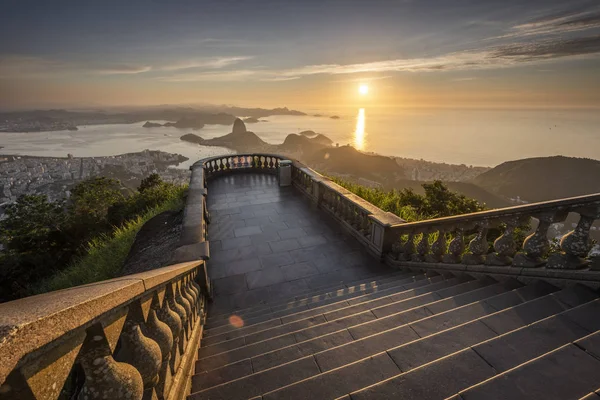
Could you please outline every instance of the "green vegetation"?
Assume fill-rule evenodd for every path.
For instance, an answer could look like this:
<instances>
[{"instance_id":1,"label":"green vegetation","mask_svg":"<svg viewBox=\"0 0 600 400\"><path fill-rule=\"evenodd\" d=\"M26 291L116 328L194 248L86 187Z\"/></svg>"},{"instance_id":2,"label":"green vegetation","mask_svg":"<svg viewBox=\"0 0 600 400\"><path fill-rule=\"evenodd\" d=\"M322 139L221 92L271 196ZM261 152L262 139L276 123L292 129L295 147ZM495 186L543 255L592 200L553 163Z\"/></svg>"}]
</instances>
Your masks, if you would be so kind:
<instances>
[{"instance_id":1,"label":"green vegetation","mask_svg":"<svg viewBox=\"0 0 600 400\"><path fill-rule=\"evenodd\" d=\"M332 178L336 183L375 205L385 211L391 212L410 222L470 213L485 210L485 206L475 200L449 190L447 186L440 181L422 185L425 191L425 195L420 195L409 189L386 191L370 188L347 182L337 178ZM530 230L530 223L525 223L515 229L514 235L516 243L522 243ZM498 228L490 229L487 236L490 250L493 251L493 241L501 235L506 226L502 225ZM475 235L476 231L467 231L465 237L467 244ZM428 240L430 244L437 240L438 232L429 234ZM448 232L447 237L448 243L453 239L453 235ZM407 240L407 235L403 235L402 241ZM417 241L422 237L418 234Z\"/></svg>"},{"instance_id":2,"label":"green vegetation","mask_svg":"<svg viewBox=\"0 0 600 400\"><path fill-rule=\"evenodd\" d=\"M6 209L6 219L0 222L0 242L5 246L0 261L0 302L38 293L111 278L118 274L139 229L149 219L166 210L181 208L186 188L163 182L158 175L154 174L142 181L139 191L127 197L123 195L118 181L101 177L83 181L73 188L71 198L66 202L50 203L44 195L24 195Z\"/></svg>"},{"instance_id":3,"label":"green vegetation","mask_svg":"<svg viewBox=\"0 0 600 400\"><path fill-rule=\"evenodd\" d=\"M335 178L331 178L336 183L385 211L392 212L409 222L444 217L453 215L470 213L484 210L485 206L475 200L451 191L440 181L422 185L425 191L424 195L417 194L411 189L384 191L379 189L369 188Z\"/></svg>"}]
</instances>

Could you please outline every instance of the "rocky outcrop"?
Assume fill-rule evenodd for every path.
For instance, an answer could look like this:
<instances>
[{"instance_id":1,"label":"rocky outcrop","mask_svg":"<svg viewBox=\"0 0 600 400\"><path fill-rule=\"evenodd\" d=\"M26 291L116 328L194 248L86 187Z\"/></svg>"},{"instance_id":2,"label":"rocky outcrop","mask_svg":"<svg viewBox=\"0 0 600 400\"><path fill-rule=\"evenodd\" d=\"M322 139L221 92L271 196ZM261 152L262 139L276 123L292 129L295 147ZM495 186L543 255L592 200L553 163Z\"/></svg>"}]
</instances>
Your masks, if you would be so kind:
<instances>
[{"instance_id":1,"label":"rocky outcrop","mask_svg":"<svg viewBox=\"0 0 600 400\"><path fill-rule=\"evenodd\" d=\"M162 127L163 125L159 123L155 123L148 121L141 127L148 128Z\"/></svg>"},{"instance_id":2,"label":"rocky outcrop","mask_svg":"<svg viewBox=\"0 0 600 400\"><path fill-rule=\"evenodd\" d=\"M233 124L232 133L234 134L238 134L247 132L246 126L242 120L238 118L237 117Z\"/></svg>"}]
</instances>

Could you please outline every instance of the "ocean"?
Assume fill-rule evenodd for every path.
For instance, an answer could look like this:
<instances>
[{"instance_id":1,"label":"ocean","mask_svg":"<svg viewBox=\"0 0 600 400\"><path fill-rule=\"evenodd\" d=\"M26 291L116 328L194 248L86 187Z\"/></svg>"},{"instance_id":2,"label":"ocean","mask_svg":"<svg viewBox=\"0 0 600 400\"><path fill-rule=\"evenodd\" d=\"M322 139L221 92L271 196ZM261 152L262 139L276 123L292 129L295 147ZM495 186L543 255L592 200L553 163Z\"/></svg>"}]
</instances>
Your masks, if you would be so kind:
<instances>
[{"instance_id":1,"label":"ocean","mask_svg":"<svg viewBox=\"0 0 600 400\"><path fill-rule=\"evenodd\" d=\"M396 109L379 110L364 108L348 110L339 114L340 118L305 116L273 116L265 118L267 122L247 124L247 128L269 143L277 144L282 142L288 134L308 130L324 134L340 145L350 144L363 151L393 156L456 164L492 167L505 161L540 156L560 155L600 159L600 110L514 110L416 109L412 110ZM80 126L78 131L64 131L21 133L0 133L0 154L12 154L63 157L71 154L77 157L106 156L152 149L181 154L191 159L178 167L186 168L200 158L232 152L224 148L201 146L181 141L179 136L192 132L204 138L221 136L231 131L231 126L209 125L197 131L169 127L143 128L143 122L132 124L120 124Z\"/></svg>"}]
</instances>

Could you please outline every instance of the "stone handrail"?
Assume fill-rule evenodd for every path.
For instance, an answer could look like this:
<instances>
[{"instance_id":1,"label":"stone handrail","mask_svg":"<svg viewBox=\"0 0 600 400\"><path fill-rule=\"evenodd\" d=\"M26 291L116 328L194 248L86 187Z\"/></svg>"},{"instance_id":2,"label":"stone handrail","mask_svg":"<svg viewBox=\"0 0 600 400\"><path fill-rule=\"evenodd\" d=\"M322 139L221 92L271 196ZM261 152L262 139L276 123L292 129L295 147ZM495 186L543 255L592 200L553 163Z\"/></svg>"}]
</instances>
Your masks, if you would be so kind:
<instances>
[{"instance_id":1,"label":"stone handrail","mask_svg":"<svg viewBox=\"0 0 600 400\"><path fill-rule=\"evenodd\" d=\"M146 272L7 302L0 305L0 399L57 399L64 389L68 397L78 393L78 399L106 398L111 399L178 399L184 396L187 389L189 372L195 357L204 320L205 298L198 283L198 275L204 268L202 260L169 266Z\"/></svg>"},{"instance_id":2,"label":"stone handrail","mask_svg":"<svg viewBox=\"0 0 600 400\"><path fill-rule=\"evenodd\" d=\"M417 262L508 267L522 269L540 267L551 270L579 269L586 268L588 263L586 259L591 248L590 229L595 220L600 218L600 194L569 198L449 217L395 225L391 229L394 244L390 253L391 258L400 262ZM564 221L569 213L579 214L579 220L575 229L564 235L560 241L560 250L552 251L547 235L551 224ZM526 238L523 243L516 243L515 230L520 226L528 224L533 217L539 221L535 231ZM491 249L488 240L488 234L492 228L499 228L503 231L495 240ZM474 233L474 238L465 244L465 233ZM528 275L539 275L539 273L524 273Z\"/></svg>"}]
</instances>

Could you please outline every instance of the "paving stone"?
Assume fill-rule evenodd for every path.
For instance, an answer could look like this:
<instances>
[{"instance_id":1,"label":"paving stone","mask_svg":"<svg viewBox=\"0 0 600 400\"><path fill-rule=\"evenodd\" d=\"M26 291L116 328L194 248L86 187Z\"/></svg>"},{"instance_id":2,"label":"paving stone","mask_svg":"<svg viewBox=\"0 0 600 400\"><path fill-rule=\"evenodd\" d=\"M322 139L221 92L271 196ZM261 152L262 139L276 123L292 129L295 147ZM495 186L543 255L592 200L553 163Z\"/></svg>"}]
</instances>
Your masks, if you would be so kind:
<instances>
[{"instance_id":1,"label":"paving stone","mask_svg":"<svg viewBox=\"0 0 600 400\"><path fill-rule=\"evenodd\" d=\"M303 236L307 236L306 232L301 228L288 228L290 229L280 230L277 232L281 239L287 239L298 238Z\"/></svg>"},{"instance_id":2,"label":"paving stone","mask_svg":"<svg viewBox=\"0 0 600 400\"><path fill-rule=\"evenodd\" d=\"M498 334L503 334L519 328L523 326L564 311L565 307L564 305L551 296L547 296L538 299L532 300L526 303L518 305L514 307L484 318L481 321Z\"/></svg>"},{"instance_id":3,"label":"paving stone","mask_svg":"<svg viewBox=\"0 0 600 400\"><path fill-rule=\"evenodd\" d=\"M352 400L378 399L443 399L456 393L461 390L496 375L493 369L473 351L468 349L449 357L427 365L358 392L351 393ZM503 399L513 399L508 396Z\"/></svg>"},{"instance_id":4,"label":"paving stone","mask_svg":"<svg viewBox=\"0 0 600 400\"><path fill-rule=\"evenodd\" d=\"M475 351L499 372L503 372L555 349L585 336L588 332L560 314L501 336L491 341L485 342L473 347Z\"/></svg>"},{"instance_id":5,"label":"paving stone","mask_svg":"<svg viewBox=\"0 0 600 400\"><path fill-rule=\"evenodd\" d=\"M594 356L600 360L600 333L597 332L580 339L576 341L576 344L590 354Z\"/></svg>"},{"instance_id":6,"label":"paving stone","mask_svg":"<svg viewBox=\"0 0 600 400\"><path fill-rule=\"evenodd\" d=\"M247 290L245 275L242 274L213 280L214 290L217 295L237 293L243 291Z\"/></svg>"},{"instance_id":7,"label":"paving stone","mask_svg":"<svg viewBox=\"0 0 600 400\"><path fill-rule=\"evenodd\" d=\"M379 318L383 318L409 309L431 303L440 300L440 296L434 292L432 293L427 293L414 297L403 300L400 300L394 303L388 305L382 306L372 310L375 315Z\"/></svg>"},{"instance_id":8,"label":"paving stone","mask_svg":"<svg viewBox=\"0 0 600 400\"><path fill-rule=\"evenodd\" d=\"M277 368L264 371L259 373L199 392L193 393L187 397L190 400L202 400L207 399L216 400L221 399L226 400L247 399L250 397L257 396L280 387L315 375L319 373L319 369L314 361L311 357L298 362Z\"/></svg>"},{"instance_id":9,"label":"paving stone","mask_svg":"<svg viewBox=\"0 0 600 400\"><path fill-rule=\"evenodd\" d=\"M332 399L342 396L351 391L370 385L398 374L400 371L391 359L384 353L367 359L330 372L325 374L322 374L276 391L263 395L264 400L288 399L292 400L296 399L300 400L309 399Z\"/></svg>"},{"instance_id":10,"label":"paving stone","mask_svg":"<svg viewBox=\"0 0 600 400\"><path fill-rule=\"evenodd\" d=\"M495 333L482 323L478 321L474 322L434 334L393 349L387 350L390 356L404 373L430 362L446 356L488 339L496 337Z\"/></svg>"},{"instance_id":11,"label":"paving stone","mask_svg":"<svg viewBox=\"0 0 600 400\"><path fill-rule=\"evenodd\" d=\"M249 344L268 339L277 336L284 334L294 332L303 329L307 329L313 327L313 326L322 324L326 322L323 316L320 315L309 318L281 325L271 329L261 332L259 332L246 336L246 343Z\"/></svg>"},{"instance_id":12,"label":"paving stone","mask_svg":"<svg viewBox=\"0 0 600 400\"><path fill-rule=\"evenodd\" d=\"M492 313L496 311L495 309L483 302L480 302L465 306L446 313L438 314L423 320L411 324L411 326L420 336L424 336L462 324Z\"/></svg>"},{"instance_id":13,"label":"paving stone","mask_svg":"<svg viewBox=\"0 0 600 400\"><path fill-rule=\"evenodd\" d=\"M409 342L416 340L420 338L410 327L406 326L391 331L385 332L359 340L347 344L315 355L318 364L323 372L328 371L359 360Z\"/></svg>"},{"instance_id":14,"label":"paving stone","mask_svg":"<svg viewBox=\"0 0 600 400\"><path fill-rule=\"evenodd\" d=\"M566 317L588 330L590 332L594 332L600 329L600 322L598 316L600 316L600 299L596 299L587 304L582 305L578 307L574 308L566 313Z\"/></svg>"},{"instance_id":15,"label":"paving stone","mask_svg":"<svg viewBox=\"0 0 600 400\"><path fill-rule=\"evenodd\" d=\"M253 289L273 285L279 283L284 282L286 279L282 271L279 267L265 267L263 269L247 273L246 277L248 288Z\"/></svg>"},{"instance_id":16,"label":"paving stone","mask_svg":"<svg viewBox=\"0 0 600 400\"><path fill-rule=\"evenodd\" d=\"M468 304L504 293L511 289L506 287L504 284L499 283L467 292L444 300L428 306L429 309L432 313L437 314Z\"/></svg>"},{"instance_id":17,"label":"paving stone","mask_svg":"<svg viewBox=\"0 0 600 400\"><path fill-rule=\"evenodd\" d=\"M358 339L373 335L384 331L397 328L410 322L419 320L431 316L431 312L424 307L412 309L404 312L370 322L370 323L348 328L350 332L355 339Z\"/></svg>"},{"instance_id":18,"label":"paving stone","mask_svg":"<svg viewBox=\"0 0 600 400\"><path fill-rule=\"evenodd\" d=\"M326 237L322 235L311 235L309 236L299 237L298 240L301 246L304 247L311 247L327 243L328 241Z\"/></svg>"},{"instance_id":19,"label":"paving stone","mask_svg":"<svg viewBox=\"0 0 600 400\"><path fill-rule=\"evenodd\" d=\"M213 268L220 268L225 271L223 276L228 276L242 274L249 272L258 270L262 268L262 265L257 257L238 260L234 260L229 262L224 265L220 264L209 264L209 271ZM216 279L218 277L211 274L210 276Z\"/></svg>"},{"instance_id":20,"label":"paving stone","mask_svg":"<svg viewBox=\"0 0 600 400\"><path fill-rule=\"evenodd\" d=\"M290 254L286 252L282 253L277 253L268 255L260 256L259 258L264 268L277 267L294 263L294 261Z\"/></svg>"},{"instance_id":21,"label":"paving stone","mask_svg":"<svg viewBox=\"0 0 600 400\"><path fill-rule=\"evenodd\" d=\"M228 365L225 367L207 372L193 375L191 378L192 380L192 392L196 392L208 388L245 376L249 375L253 372L252 368L252 364L250 360L241 360L243 361Z\"/></svg>"},{"instance_id":22,"label":"paving stone","mask_svg":"<svg viewBox=\"0 0 600 400\"><path fill-rule=\"evenodd\" d=\"M309 288L305 281L302 279L293 280L270 286L269 288L271 296L271 298L276 299L288 297L291 297L297 294L307 291ZM308 308L307 306L304 307Z\"/></svg>"},{"instance_id":23,"label":"paving stone","mask_svg":"<svg viewBox=\"0 0 600 400\"><path fill-rule=\"evenodd\" d=\"M249 344L248 335L252 335L256 332L268 329L277 327L281 325L281 319L271 319L266 321L262 322L249 326L243 327L239 329L216 334L203 337L203 344L208 346L230 340L236 338L245 337L245 344Z\"/></svg>"},{"instance_id":24,"label":"paving stone","mask_svg":"<svg viewBox=\"0 0 600 400\"><path fill-rule=\"evenodd\" d=\"M318 269L309 262L304 262L302 263L292 264L280 267L281 271L282 271L286 281L290 281L309 276L314 275L319 273Z\"/></svg>"},{"instance_id":25,"label":"paving stone","mask_svg":"<svg viewBox=\"0 0 600 400\"><path fill-rule=\"evenodd\" d=\"M311 261L319 259L326 259L325 255L319 252L318 248L314 247L308 247L292 250L289 253L293 258L295 262L302 262Z\"/></svg>"},{"instance_id":26,"label":"paving stone","mask_svg":"<svg viewBox=\"0 0 600 400\"><path fill-rule=\"evenodd\" d=\"M259 234L252 235L250 238L252 245L257 246L255 245L259 245L266 244L270 250L270 246L268 246L268 242L275 241L277 241L281 239L277 233L278 232L270 231L263 231L263 233Z\"/></svg>"},{"instance_id":27,"label":"paving stone","mask_svg":"<svg viewBox=\"0 0 600 400\"><path fill-rule=\"evenodd\" d=\"M219 252L216 254L211 254L211 258L208 262L209 264L212 263L223 264L235 260L250 258L255 257L259 255L256 247L252 246L245 247L237 248Z\"/></svg>"},{"instance_id":28,"label":"paving stone","mask_svg":"<svg viewBox=\"0 0 600 400\"><path fill-rule=\"evenodd\" d=\"M292 345L296 343L295 337L291 334L270 339L266 341L256 343L246 346L231 349L228 351L222 351L218 353L213 353L203 357L202 347L200 353L201 359L196 364L196 371L206 371L218 368L230 363L254 357L285 347ZM204 349L210 349L211 346Z\"/></svg>"},{"instance_id":29,"label":"paving stone","mask_svg":"<svg viewBox=\"0 0 600 400\"><path fill-rule=\"evenodd\" d=\"M234 229L234 233L236 237L241 237L259 234L263 233L260 227L261 226L245 226L238 228Z\"/></svg>"},{"instance_id":30,"label":"paving stone","mask_svg":"<svg viewBox=\"0 0 600 400\"><path fill-rule=\"evenodd\" d=\"M295 239L284 239L286 240L281 240L273 242L269 242L269 244L273 252L274 253L287 252L291 250L297 249L301 247L297 240Z\"/></svg>"},{"instance_id":31,"label":"paving stone","mask_svg":"<svg viewBox=\"0 0 600 400\"><path fill-rule=\"evenodd\" d=\"M596 359L574 345L566 345L554 351L511 370L495 378L461 392L461 397L465 400L502 400L506 399L517 400L541 399L552 400L577 399L597 389L600 378L600 362Z\"/></svg>"},{"instance_id":32,"label":"paving stone","mask_svg":"<svg viewBox=\"0 0 600 400\"><path fill-rule=\"evenodd\" d=\"M242 347L245 345L245 338L239 338L225 342L222 342L216 345L210 346L205 344L204 337L201 342L201 346L199 350L199 358L203 358L212 356L221 353L234 349Z\"/></svg>"},{"instance_id":33,"label":"paving stone","mask_svg":"<svg viewBox=\"0 0 600 400\"><path fill-rule=\"evenodd\" d=\"M296 340L300 342L340 330L356 325L374 320L376 318L370 311L362 313L324 324L300 331L295 333Z\"/></svg>"},{"instance_id":34,"label":"paving stone","mask_svg":"<svg viewBox=\"0 0 600 400\"><path fill-rule=\"evenodd\" d=\"M246 291L230 295L231 299L234 309L239 308L255 306L259 304L263 304L267 302L271 299L268 289L264 288L255 289Z\"/></svg>"},{"instance_id":35,"label":"paving stone","mask_svg":"<svg viewBox=\"0 0 600 400\"><path fill-rule=\"evenodd\" d=\"M222 241L222 248L224 251L227 250L249 246L252 244L250 238L248 237L234 237L236 238L232 238L224 239ZM244 228L239 228L242 229L246 229Z\"/></svg>"}]
</instances>

